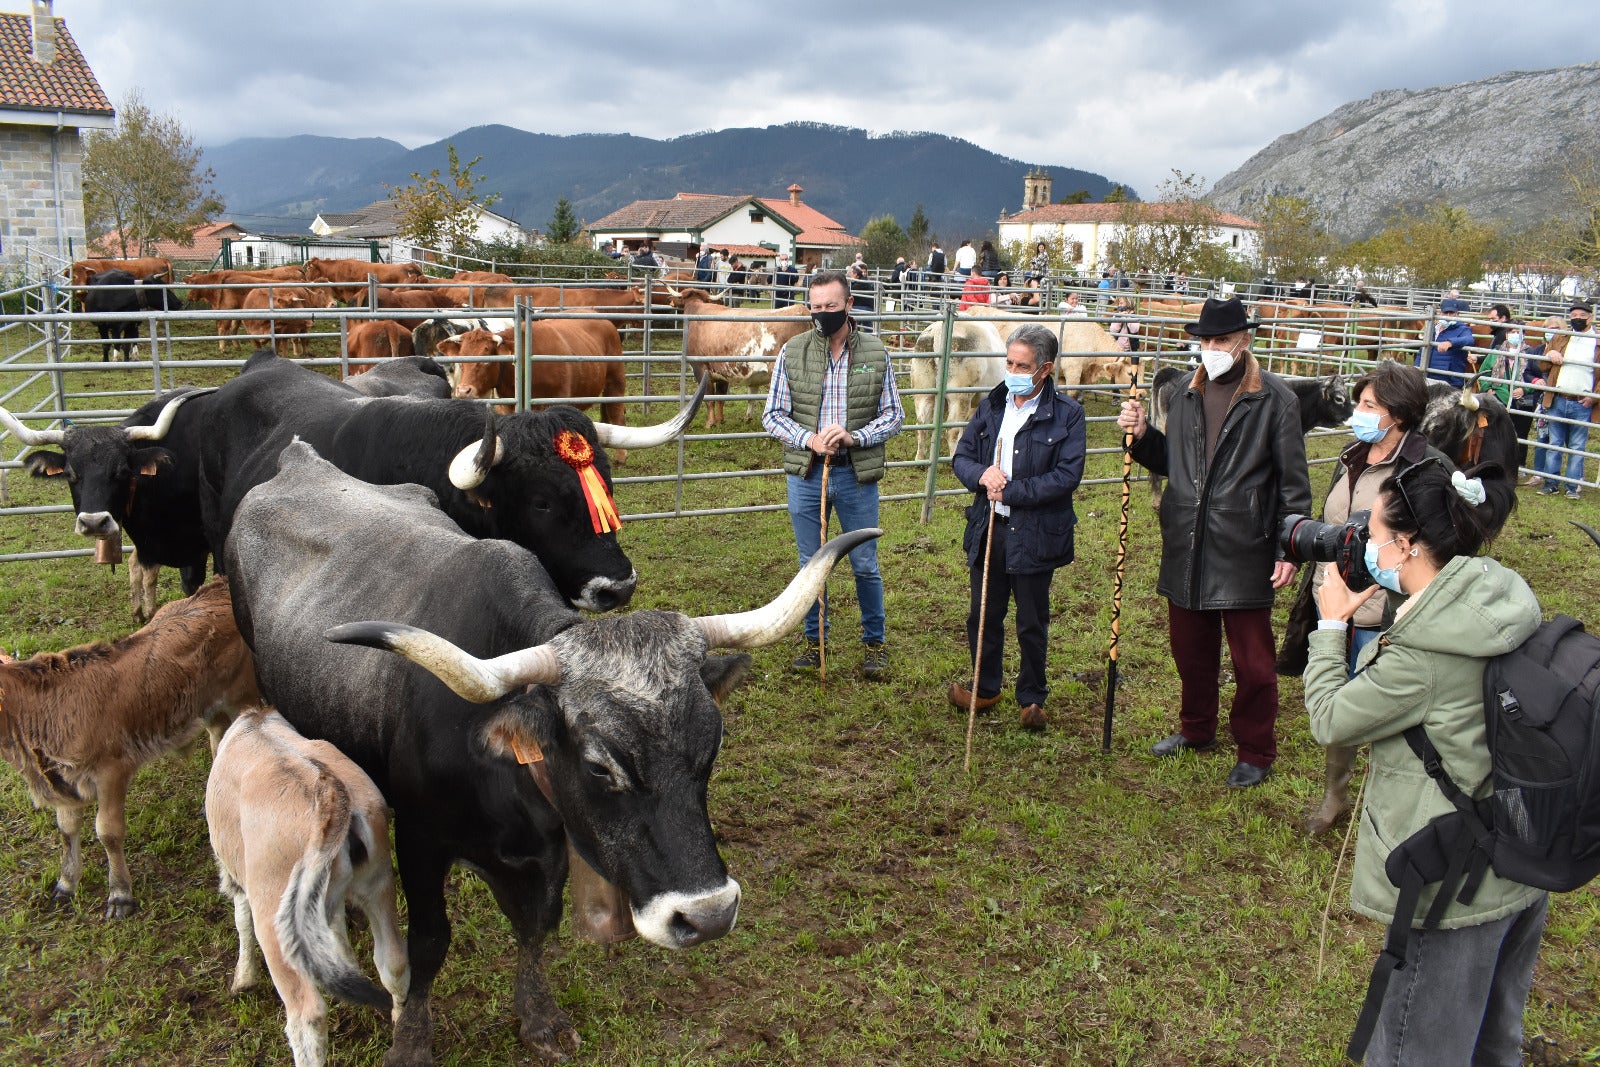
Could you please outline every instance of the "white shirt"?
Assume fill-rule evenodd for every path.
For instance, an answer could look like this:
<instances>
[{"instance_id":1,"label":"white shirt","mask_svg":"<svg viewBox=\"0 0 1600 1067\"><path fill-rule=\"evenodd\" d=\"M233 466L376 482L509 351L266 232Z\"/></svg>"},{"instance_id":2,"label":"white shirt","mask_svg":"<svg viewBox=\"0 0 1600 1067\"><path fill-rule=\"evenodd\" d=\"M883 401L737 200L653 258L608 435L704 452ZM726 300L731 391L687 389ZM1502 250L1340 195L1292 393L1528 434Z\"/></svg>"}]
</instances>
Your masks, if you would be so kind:
<instances>
[{"instance_id":1,"label":"white shirt","mask_svg":"<svg viewBox=\"0 0 1600 1067\"><path fill-rule=\"evenodd\" d=\"M1592 332L1573 334L1567 344L1556 378L1555 384L1558 391L1569 394L1588 393L1594 391L1594 385L1597 338Z\"/></svg>"},{"instance_id":2,"label":"white shirt","mask_svg":"<svg viewBox=\"0 0 1600 1067\"><path fill-rule=\"evenodd\" d=\"M958 269L975 267L977 260L977 252L969 245L959 247L955 255L955 265Z\"/></svg>"},{"instance_id":3,"label":"white shirt","mask_svg":"<svg viewBox=\"0 0 1600 1067\"><path fill-rule=\"evenodd\" d=\"M1015 436L1037 409L1042 389L1019 407L1013 398L1008 395L998 437L996 463L1010 482L1012 474ZM1001 516L1009 516L1011 507L996 501L995 512Z\"/></svg>"}]
</instances>

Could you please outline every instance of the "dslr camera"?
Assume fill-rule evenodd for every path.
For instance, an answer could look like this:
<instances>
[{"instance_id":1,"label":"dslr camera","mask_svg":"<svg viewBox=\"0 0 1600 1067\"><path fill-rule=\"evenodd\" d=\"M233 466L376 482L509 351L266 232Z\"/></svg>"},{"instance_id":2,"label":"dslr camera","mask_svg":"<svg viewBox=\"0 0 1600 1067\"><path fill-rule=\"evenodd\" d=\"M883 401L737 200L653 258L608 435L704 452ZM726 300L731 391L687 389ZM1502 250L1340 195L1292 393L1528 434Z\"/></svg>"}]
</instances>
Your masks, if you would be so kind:
<instances>
[{"instance_id":1,"label":"dslr camera","mask_svg":"<svg viewBox=\"0 0 1600 1067\"><path fill-rule=\"evenodd\" d=\"M1364 510L1353 514L1345 524L1324 523L1303 515L1288 515L1283 521L1279 537L1286 559L1296 564L1331 562L1348 588L1355 593L1373 586L1374 581L1365 564L1365 552L1369 539L1370 510Z\"/></svg>"}]
</instances>

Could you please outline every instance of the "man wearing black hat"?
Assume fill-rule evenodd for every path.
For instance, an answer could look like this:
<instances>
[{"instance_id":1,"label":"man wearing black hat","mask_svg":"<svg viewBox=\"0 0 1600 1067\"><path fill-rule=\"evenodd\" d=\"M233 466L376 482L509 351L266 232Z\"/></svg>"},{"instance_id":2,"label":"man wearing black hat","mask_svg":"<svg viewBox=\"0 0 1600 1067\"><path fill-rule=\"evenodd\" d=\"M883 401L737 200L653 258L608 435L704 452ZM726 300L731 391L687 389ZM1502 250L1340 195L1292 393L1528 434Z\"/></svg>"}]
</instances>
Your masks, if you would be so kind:
<instances>
[{"instance_id":1,"label":"man wearing black hat","mask_svg":"<svg viewBox=\"0 0 1600 1067\"><path fill-rule=\"evenodd\" d=\"M1132 458L1169 481L1159 512L1163 544L1157 591L1169 600L1169 638L1182 689L1179 732L1156 743L1150 751L1161 758L1213 748L1218 720L1220 645L1226 632L1236 685L1229 725L1239 756L1226 781L1229 788L1255 787L1268 776L1276 756L1274 725L1279 710L1271 616L1274 592L1291 582L1296 568L1281 558L1277 534L1285 515L1308 513L1312 504L1297 398L1278 377L1262 369L1248 349L1257 323L1250 320L1240 299L1207 299L1198 322L1184 326L1200 342L1202 366L1170 405L1164 433L1148 425L1143 406L1131 400L1123 404L1117 423L1132 435Z\"/></svg>"}]
</instances>

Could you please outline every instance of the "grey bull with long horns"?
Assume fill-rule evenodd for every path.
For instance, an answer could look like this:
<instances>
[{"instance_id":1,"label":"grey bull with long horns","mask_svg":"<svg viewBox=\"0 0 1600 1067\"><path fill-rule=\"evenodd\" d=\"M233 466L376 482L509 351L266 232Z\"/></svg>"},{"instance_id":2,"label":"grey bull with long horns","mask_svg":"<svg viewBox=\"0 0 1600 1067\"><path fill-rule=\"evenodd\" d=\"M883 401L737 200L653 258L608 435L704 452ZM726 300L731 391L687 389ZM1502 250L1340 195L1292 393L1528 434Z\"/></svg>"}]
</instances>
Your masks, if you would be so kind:
<instances>
[{"instance_id":1,"label":"grey bull with long horns","mask_svg":"<svg viewBox=\"0 0 1600 1067\"><path fill-rule=\"evenodd\" d=\"M410 992L386 1063L430 1063L432 1023L429 993L450 941L444 886L450 867L461 862L485 879L512 926L518 945L515 1009L523 1042L553 1059L575 1049L578 1035L547 989L541 945L561 919L568 841L582 860L625 894L633 926L653 943L680 949L725 934L736 921L741 891L720 859L707 814L706 788L724 733L718 703L749 669L746 655L711 655L709 650L770 644L797 627L837 559L879 530L859 531L831 540L775 600L757 610L698 618L658 609L589 618L573 611L534 555L506 541L473 539L436 507L435 495L418 485L378 486L356 481L298 442L284 449L276 475L251 491L238 509L226 550L240 630L253 648L264 696L304 735L334 743L370 775L394 808L399 869L409 907Z\"/></svg>"},{"instance_id":2,"label":"grey bull with long horns","mask_svg":"<svg viewBox=\"0 0 1600 1067\"><path fill-rule=\"evenodd\" d=\"M601 612L627 603L638 578L613 529L596 530L578 470L558 453L557 443L567 431L585 440L607 495L613 486L607 448L649 448L679 437L697 410L703 388L668 422L640 428L594 423L575 409L559 406L497 418L476 401L409 397L371 398L352 396L347 386L263 351L249 359L244 373L220 389L205 423L211 437L201 463L201 502L208 539L220 551L240 501L251 488L273 477L282 448L298 437L341 470L373 485L420 484L432 490L449 518L475 538L504 538L535 552L565 599L578 607ZM369 552L388 556L388 537L365 546Z\"/></svg>"}]
</instances>

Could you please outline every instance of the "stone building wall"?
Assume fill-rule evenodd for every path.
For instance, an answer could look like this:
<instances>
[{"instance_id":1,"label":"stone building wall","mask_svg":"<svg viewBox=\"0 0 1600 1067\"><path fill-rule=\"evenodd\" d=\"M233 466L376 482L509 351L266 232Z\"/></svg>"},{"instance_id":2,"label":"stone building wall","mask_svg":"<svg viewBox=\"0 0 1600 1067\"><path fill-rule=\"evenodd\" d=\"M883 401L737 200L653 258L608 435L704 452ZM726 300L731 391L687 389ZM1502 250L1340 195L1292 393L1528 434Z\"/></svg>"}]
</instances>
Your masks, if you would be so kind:
<instances>
[{"instance_id":1,"label":"stone building wall","mask_svg":"<svg viewBox=\"0 0 1600 1067\"><path fill-rule=\"evenodd\" d=\"M27 246L33 246L37 251L66 259L83 258L86 248L82 173L84 148L79 129L67 127L56 133L53 128L0 124L0 262L10 267L20 263ZM57 234L56 179L52 174L51 137L56 137L59 167L60 221L62 232Z\"/></svg>"}]
</instances>

